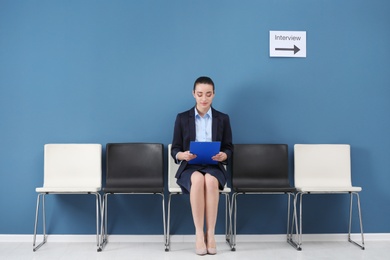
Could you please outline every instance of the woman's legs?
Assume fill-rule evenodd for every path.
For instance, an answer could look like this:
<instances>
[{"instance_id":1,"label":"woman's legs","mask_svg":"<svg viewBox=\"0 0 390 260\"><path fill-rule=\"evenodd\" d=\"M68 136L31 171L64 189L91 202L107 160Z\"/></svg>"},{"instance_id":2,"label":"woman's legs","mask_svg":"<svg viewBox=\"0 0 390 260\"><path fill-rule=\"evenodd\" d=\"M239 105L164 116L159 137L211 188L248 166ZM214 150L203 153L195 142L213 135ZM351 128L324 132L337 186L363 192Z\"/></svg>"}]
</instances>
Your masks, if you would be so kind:
<instances>
[{"instance_id":1,"label":"woman's legs","mask_svg":"<svg viewBox=\"0 0 390 260\"><path fill-rule=\"evenodd\" d=\"M215 229L218 210L219 196L219 183L217 179L213 176L209 174L205 174L205 214L206 220L207 248L216 248L215 237Z\"/></svg>"},{"instance_id":2,"label":"woman's legs","mask_svg":"<svg viewBox=\"0 0 390 260\"><path fill-rule=\"evenodd\" d=\"M195 228L196 234L196 248L197 250L206 248L205 244L204 233L204 226L205 204L205 182L204 175L197 171L192 174L191 179L190 201Z\"/></svg>"},{"instance_id":3,"label":"woman's legs","mask_svg":"<svg viewBox=\"0 0 390 260\"><path fill-rule=\"evenodd\" d=\"M215 239L215 228L218 210L219 194L219 183L217 179L213 176L209 174L204 175L197 171L192 174L191 179L191 184L190 199L192 211L193 219L196 231L196 248L199 249L205 246L204 241L204 220L206 217L206 223L207 245L208 248L216 248Z\"/></svg>"}]
</instances>

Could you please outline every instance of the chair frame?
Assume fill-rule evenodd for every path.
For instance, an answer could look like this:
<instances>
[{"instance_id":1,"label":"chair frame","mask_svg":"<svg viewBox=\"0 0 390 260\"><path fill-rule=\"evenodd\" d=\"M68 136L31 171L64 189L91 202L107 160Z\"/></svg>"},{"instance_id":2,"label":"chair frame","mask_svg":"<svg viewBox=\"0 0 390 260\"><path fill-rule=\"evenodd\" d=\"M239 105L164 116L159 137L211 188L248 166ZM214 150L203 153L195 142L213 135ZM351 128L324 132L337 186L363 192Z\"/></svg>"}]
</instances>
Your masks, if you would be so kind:
<instances>
[{"instance_id":1,"label":"chair frame","mask_svg":"<svg viewBox=\"0 0 390 260\"><path fill-rule=\"evenodd\" d=\"M297 201L299 201L299 224L298 241L295 243L297 244L299 249L302 250L302 235L303 237L302 228L302 220L303 216L302 212L303 206L303 195L308 194L350 194L350 204L349 213L348 236L348 242L349 242L359 247L363 250L365 250L363 227L361 211L360 198L358 192L329 192L325 193L313 192L302 192L298 191L296 196L295 205L297 204ZM357 199L358 214L359 218L359 223L361 234L361 243L355 242L357 241L352 240L351 233L352 226L353 204L353 196L355 195Z\"/></svg>"},{"instance_id":2,"label":"chair frame","mask_svg":"<svg viewBox=\"0 0 390 260\"><path fill-rule=\"evenodd\" d=\"M101 204L101 196L99 192L89 192L81 193L83 192L74 193L70 193L62 192L64 193L52 192L43 192L38 194L36 208L35 220L33 240L33 249L34 253L36 251L47 242L46 223L45 200L45 195L59 195L70 194L74 195L87 194L95 195L96 199L96 244L99 249L100 244L99 233L99 221L100 215L99 208ZM42 205L42 209L41 213L42 215L43 231L43 240L37 245L36 246L37 234L37 230L39 223L38 218L39 220L39 211L40 205Z\"/></svg>"},{"instance_id":3,"label":"chair frame","mask_svg":"<svg viewBox=\"0 0 390 260\"><path fill-rule=\"evenodd\" d=\"M166 252L170 251L170 225L171 205L172 195L181 195L183 194L180 187L176 183L172 182L178 168L178 165L174 161L170 153L171 149L171 143L168 146L168 188L169 192L167 216L167 233L165 247ZM224 189L219 191L221 195L225 195L225 239L231 248L231 236L232 230L231 217L231 211L230 194L231 190L226 184Z\"/></svg>"},{"instance_id":4,"label":"chair frame","mask_svg":"<svg viewBox=\"0 0 390 260\"><path fill-rule=\"evenodd\" d=\"M165 204L164 193L118 193L108 192L103 195L101 219L101 238L98 250L98 252L101 252L104 248L105 246L108 242L108 233L106 232L107 228L108 220L107 222L108 216L108 211L107 213L108 203L108 195L149 195L153 194L162 196L162 210L163 220L164 238L164 242L167 241L167 236L165 214Z\"/></svg>"},{"instance_id":5,"label":"chair frame","mask_svg":"<svg viewBox=\"0 0 390 260\"><path fill-rule=\"evenodd\" d=\"M234 211L234 224L231 246L232 251L236 250L237 223L237 199L238 195L280 195L287 194L287 233L286 231L287 238L287 242L293 247L298 250L300 249L297 243L293 240L294 224L296 232L298 232L298 227L296 209L294 204L296 197L295 193L296 191L294 187L290 186L289 189L287 186L284 191L283 188L272 187L262 188L257 188L257 191L235 191L232 196L232 204L231 208L233 213ZM234 182L234 157L233 153L233 172L232 181ZM258 144L236 144L235 147L243 145L247 145L249 146ZM291 209L291 196L293 199L293 209ZM287 145L286 145L286 152L288 152ZM263 144L268 146L273 144ZM292 219L289 218L292 213ZM282 144L274 144L279 146ZM229 218L233 219L232 216ZM262 143L258 145L263 145ZM291 221L291 226L289 225ZM285 154L288 156L288 153ZM234 189L234 183L233 184Z\"/></svg>"},{"instance_id":6,"label":"chair frame","mask_svg":"<svg viewBox=\"0 0 390 260\"><path fill-rule=\"evenodd\" d=\"M294 202L295 211L299 201L299 222L298 241L296 242L299 248L302 249L302 239L303 233L302 229L303 225L302 223L303 215L303 195L308 194L350 194L349 213L348 236L348 242L349 242L357 246L363 250L365 249L363 227L361 209L359 191L355 191L357 187L353 187L351 184L350 186L340 190L325 190L327 189L320 190L312 189L304 187L297 187L297 191L296 198ZM359 222L361 237L361 243L352 240L351 234L352 226L353 204L353 198L355 195L357 199L357 203ZM337 146L337 144L312 144L306 146L319 146L324 145L333 146ZM349 154L349 172L351 178L350 159L350 148L348 148ZM296 144L294 148L295 157L296 159L296 146L300 146L302 144ZM342 146L347 146L345 145L339 145Z\"/></svg>"},{"instance_id":7,"label":"chair frame","mask_svg":"<svg viewBox=\"0 0 390 260\"><path fill-rule=\"evenodd\" d=\"M231 250L236 252L237 220L237 196L240 195L282 195L287 194L287 204L288 202L287 211L287 241L291 246L300 251L301 249L298 243L293 240L294 226L295 223L295 229L298 233L298 224L296 210L294 206L294 201L296 200L296 196L294 192L234 192L232 196L232 212L234 212L234 216L233 233L231 241ZM291 209L291 196L293 199L293 209ZM291 213L293 215L291 221L290 218ZM292 223L290 228L290 220Z\"/></svg>"},{"instance_id":8,"label":"chair frame","mask_svg":"<svg viewBox=\"0 0 390 260\"><path fill-rule=\"evenodd\" d=\"M104 248L108 241L107 225L108 223L107 218L108 220L108 210L107 212L108 204L108 195L161 195L162 199L162 209L164 240L164 244L167 240L167 237L165 213L165 200L164 191L160 192L112 192L110 191L106 192L103 188L103 193L104 193L102 202L101 219L101 234L100 245L97 252L101 252ZM112 144L106 144L108 145L106 146L116 144L114 143L110 143ZM131 143L134 144L143 144L141 143ZM119 144L125 144L123 143L116 143ZM147 144L152 144L150 143L144 143ZM165 164L162 161L163 165ZM163 144L158 144L161 145ZM107 165L108 167L108 162Z\"/></svg>"},{"instance_id":9,"label":"chair frame","mask_svg":"<svg viewBox=\"0 0 390 260\"><path fill-rule=\"evenodd\" d=\"M70 190L62 191L63 188L53 187L47 187L44 185L43 189L49 189L49 191L38 192L36 206L35 221L34 225L33 244L33 252L37 251L41 247L47 242L46 222L45 199L45 195L69 195L69 194L73 195L88 194L95 195L96 201L96 244L98 249L100 244L99 233L100 235L99 228L99 222L100 214L99 209L101 205L101 196L99 192L101 188L101 183L100 186L95 188L99 191L83 191L82 189L74 192ZM42 235L43 237L41 242L36 246L37 240L37 231L39 223L39 215L40 209L41 207L42 221ZM101 148L100 144L45 144L45 160L46 158L46 147L53 145L63 146L74 145L100 145L100 154L101 152ZM100 177L101 179L101 172ZM101 159L101 153L100 156ZM101 160L100 163L101 166Z\"/></svg>"}]
</instances>

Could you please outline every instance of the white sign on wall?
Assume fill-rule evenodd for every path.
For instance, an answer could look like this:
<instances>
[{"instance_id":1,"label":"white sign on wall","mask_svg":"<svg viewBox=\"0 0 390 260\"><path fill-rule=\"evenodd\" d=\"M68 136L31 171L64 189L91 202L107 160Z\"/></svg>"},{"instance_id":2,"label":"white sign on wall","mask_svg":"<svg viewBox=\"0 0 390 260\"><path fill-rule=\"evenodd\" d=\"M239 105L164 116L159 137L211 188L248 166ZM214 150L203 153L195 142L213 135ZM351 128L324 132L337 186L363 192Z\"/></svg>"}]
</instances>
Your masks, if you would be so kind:
<instances>
[{"instance_id":1,"label":"white sign on wall","mask_svg":"<svg viewBox=\"0 0 390 260\"><path fill-rule=\"evenodd\" d=\"M270 57L306 57L306 31L270 31Z\"/></svg>"}]
</instances>

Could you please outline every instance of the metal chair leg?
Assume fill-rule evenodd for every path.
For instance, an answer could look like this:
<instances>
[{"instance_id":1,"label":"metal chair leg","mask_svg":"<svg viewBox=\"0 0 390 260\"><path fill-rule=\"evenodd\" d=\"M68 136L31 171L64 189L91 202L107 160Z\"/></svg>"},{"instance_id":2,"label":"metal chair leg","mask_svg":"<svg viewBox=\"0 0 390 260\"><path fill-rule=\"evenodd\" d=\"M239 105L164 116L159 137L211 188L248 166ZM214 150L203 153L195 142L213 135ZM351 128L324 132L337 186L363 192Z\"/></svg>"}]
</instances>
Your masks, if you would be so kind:
<instances>
[{"instance_id":1,"label":"metal chair leg","mask_svg":"<svg viewBox=\"0 0 390 260\"><path fill-rule=\"evenodd\" d=\"M228 210L229 218L229 243L231 246L232 232L233 232L232 221L231 217L232 213L231 203L230 199L230 195L228 193L228 208L229 212Z\"/></svg>"},{"instance_id":2,"label":"metal chair leg","mask_svg":"<svg viewBox=\"0 0 390 260\"><path fill-rule=\"evenodd\" d=\"M288 199L287 214L287 241L291 240L290 239L290 193L287 193ZM295 221L293 220L292 220L293 222ZM293 223L292 224L293 226Z\"/></svg>"},{"instance_id":3,"label":"metal chair leg","mask_svg":"<svg viewBox=\"0 0 390 260\"><path fill-rule=\"evenodd\" d=\"M171 205L172 193L170 193L169 196L168 200L168 204L167 221L167 234L165 247L165 251L168 252L170 249L170 219Z\"/></svg>"},{"instance_id":4,"label":"metal chair leg","mask_svg":"<svg viewBox=\"0 0 390 260\"><path fill-rule=\"evenodd\" d=\"M294 225L295 223L295 229L298 234L298 222L296 212L296 198L295 194L291 193L287 193L288 197L288 208L287 227L287 242L296 249L300 251L301 249L297 242L296 243L293 239ZM291 204L291 196L293 196L293 210L291 223L291 227L290 229L290 224Z\"/></svg>"},{"instance_id":5,"label":"metal chair leg","mask_svg":"<svg viewBox=\"0 0 390 260\"><path fill-rule=\"evenodd\" d=\"M108 241L107 239L107 235L106 231L107 227L107 215L108 193L105 193L103 196L101 210L101 228L100 241L100 245L98 249L98 252L101 252Z\"/></svg>"},{"instance_id":6,"label":"metal chair leg","mask_svg":"<svg viewBox=\"0 0 390 260\"><path fill-rule=\"evenodd\" d=\"M229 245L230 247L231 245L232 228L231 219L231 215L230 202L230 198L228 193L225 193L225 238Z\"/></svg>"},{"instance_id":7,"label":"metal chair leg","mask_svg":"<svg viewBox=\"0 0 390 260\"><path fill-rule=\"evenodd\" d=\"M301 248L302 242L302 205L303 197L303 193L298 193L297 196L299 196L299 226L298 243L298 247Z\"/></svg>"},{"instance_id":8,"label":"metal chair leg","mask_svg":"<svg viewBox=\"0 0 390 260\"><path fill-rule=\"evenodd\" d=\"M234 193L232 196L232 200L231 205L232 203L231 210L231 217L233 214L233 210L234 212L234 218L233 223L234 221L233 228L233 233L231 237L231 251L236 251L236 247L235 249L236 243L236 236L237 232L236 228L237 224L237 197L238 193ZM232 217L231 218L232 220Z\"/></svg>"},{"instance_id":9,"label":"metal chair leg","mask_svg":"<svg viewBox=\"0 0 390 260\"><path fill-rule=\"evenodd\" d=\"M37 199L36 212L34 230L33 245L33 249L34 253L36 251L43 245L47 242L46 227L45 208L45 195L44 193L40 193L39 195L38 193ZM43 224L42 222L43 228L43 241L39 244L36 246L35 247L36 243L37 228L38 224L39 211L40 199L42 195L42 216Z\"/></svg>"},{"instance_id":10,"label":"metal chair leg","mask_svg":"<svg viewBox=\"0 0 390 260\"><path fill-rule=\"evenodd\" d=\"M361 211L359 194L354 192L351 192L350 195L350 207L349 226L348 237L348 241L358 246L363 250L365 249L364 238L362 220ZM353 199L353 195L356 195L357 199L357 203L358 209L359 220L361 235L361 244L360 244L356 242L351 239L352 220Z\"/></svg>"},{"instance_id":11,"label":"metal chair leg","mask_svg":"<svg viewBox=\"0 0 390 260\"><path fill-rule=\"evenodd\" d=\"M101 206L101 197L99 193L95 193L96 199L96 239L98 250L100 247L99 230L99 221L100 217L99 216L99 210Z\"/></svg>"},{"instance_id":12,"label":"metal chair leg","mask_svg":"<svg viewBox=\"0 0 390 260\"><path fill-rule=\"evenodd\" d=\"M167 251L166 240L167 242L167 230L166 226L165 209L165 198L163 193L160 193L160 194L162 197L162 209L163 221L163 225L164 239L165 251Z\"/></svg>"}]
</instances>

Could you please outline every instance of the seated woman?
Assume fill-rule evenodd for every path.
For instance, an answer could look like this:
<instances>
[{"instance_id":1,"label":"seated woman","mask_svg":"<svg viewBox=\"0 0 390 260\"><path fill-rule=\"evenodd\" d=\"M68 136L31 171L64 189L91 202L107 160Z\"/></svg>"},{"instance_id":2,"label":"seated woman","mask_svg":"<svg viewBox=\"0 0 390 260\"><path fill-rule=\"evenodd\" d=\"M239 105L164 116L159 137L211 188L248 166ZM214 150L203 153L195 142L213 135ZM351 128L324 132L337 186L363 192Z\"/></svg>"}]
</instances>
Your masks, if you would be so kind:
<instances>
[{"instance_id":1,"label":"seated woman","mask_svg":"<svg viewBox=\"0 0 390 260\"><path fill-rule=\"evenodd\" d=\"M190 200L192 212L196 233L196 254L200 255L211 254L216 254L215 229L219 199L219 190L222 190L226 183L227 179L227 173L222 164L226 164L233 152L232 135L229 116L212 108L212 103L215 93L215 89L213 81L208 77L200 77L194 82L193 95L196 101L196 105L189 110L178 114L176 118L173 137L171 155L180 165L176 174L177 182L184 193L190 194ZM197 156L189 152L190 141L208 142L213 141L221 141L221 147L220 152L211 158L218 163L205 165L191 164L187 163ZM204 233L204 222L206 219L206 233Z\"/></svg>"}]
</instances>

